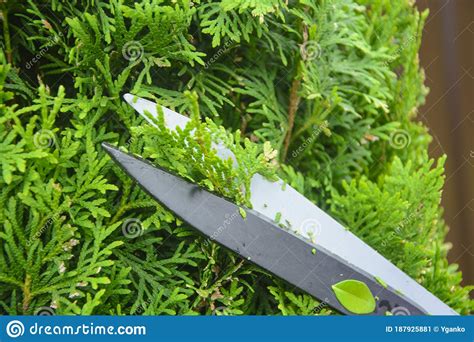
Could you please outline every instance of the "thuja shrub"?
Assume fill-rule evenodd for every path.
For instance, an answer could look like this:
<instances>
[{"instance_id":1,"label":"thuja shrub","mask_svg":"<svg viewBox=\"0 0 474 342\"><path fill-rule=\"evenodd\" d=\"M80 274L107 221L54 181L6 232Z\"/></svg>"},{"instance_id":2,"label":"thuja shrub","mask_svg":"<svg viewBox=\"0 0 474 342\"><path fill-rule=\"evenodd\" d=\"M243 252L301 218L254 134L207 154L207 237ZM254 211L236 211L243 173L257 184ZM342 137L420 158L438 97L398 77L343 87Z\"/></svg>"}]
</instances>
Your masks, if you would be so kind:
<instances>
[{"instance_id":1,"label":"thuja shrub","mask_svg":"<svg viewBox=\"0 0 474 342\"><path fill-rule=\"evenodd\" d=\"M220 0L54 1L2 1L1 6L2 33L0 67L0 313L4 314L33 314L44 309L62 314L334 314L328 307L201 236L152 199L112 163L99 144L112 143L248 206L249 180L254 173L281 177L461 314L473 313L474 303L468 296L472 287L461 287L462 274L446 258L450 246L444 242L447 230L440 205L445 157L435 161L426 157L431 138L426 127L415 118L427 92L417 56L426 13L419 13L410 0L260 0ZM127 92L150 99L193 118L186 129L170 132L159 116L154 127L146 123L121 97ZM220 139L233 151L240 165L234 170L232 161L218 159L210 141Z\"/></svg>"}]
</instances>

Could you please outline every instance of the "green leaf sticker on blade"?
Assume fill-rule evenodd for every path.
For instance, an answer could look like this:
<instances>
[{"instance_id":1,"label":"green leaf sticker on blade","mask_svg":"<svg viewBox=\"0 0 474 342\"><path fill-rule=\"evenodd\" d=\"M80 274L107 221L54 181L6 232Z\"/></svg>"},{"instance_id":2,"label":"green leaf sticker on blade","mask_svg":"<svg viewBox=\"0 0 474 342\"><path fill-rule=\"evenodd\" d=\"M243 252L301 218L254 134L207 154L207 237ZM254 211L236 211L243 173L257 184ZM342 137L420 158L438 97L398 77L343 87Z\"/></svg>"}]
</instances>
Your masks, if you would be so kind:
<instances>
[{"instance_id":1,"label":"green leaf sticker on blade","mask_svg":"<svg viewBox=\"0 0 474 342\"><path fill-rule=\"evenodd\" d=\"M275 220L274 218L275 223L279 224L278 223L280 222L282 214L280 213L282 212L277 212L275 216Z\"/></svg>"},{"instance_id":2,"label":"green leaf sticker on blade","mask_svg":"<svg viewBox=\"0 0 474 342\"><path fill-rule=\"evenodd\" d=\"M348 279L350 280L345 280L331 286L338 300L344 308L353 313L358 314L367 314L371 313L375 310L376 304L375 300L370 290L366 284L360 281L356 280Z\"/></svg>"}]
</instances>

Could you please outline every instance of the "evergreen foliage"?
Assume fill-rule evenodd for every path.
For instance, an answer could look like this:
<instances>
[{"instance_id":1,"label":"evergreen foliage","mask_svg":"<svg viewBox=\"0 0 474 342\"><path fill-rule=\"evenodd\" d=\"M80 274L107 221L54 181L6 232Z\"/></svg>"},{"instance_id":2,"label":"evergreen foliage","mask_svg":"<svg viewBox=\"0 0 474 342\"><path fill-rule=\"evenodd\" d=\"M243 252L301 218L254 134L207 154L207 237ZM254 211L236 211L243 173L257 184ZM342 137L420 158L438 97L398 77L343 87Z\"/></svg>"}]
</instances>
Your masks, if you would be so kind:
<instances>
[{"instance_id":1,"label":"evergreen foliage","mask_svg":"<svg viewBox=\"0 0 474 342\"><path fill-rule=\"evenodd\" d=\"M283 178L461 314L473 313L474 301L469 299L470 287L461 287L462 274L447 262L446 228L440 207L444 157L436 162L425 156L432 137L415 116L427 93L418 60L421 33L427 13L418 13L410 0L224 0L58 1L2 1L2 34L0 63L0 312L6 314L32 314L45 305L62 314L332 314L331 310L309 296L301 293L257 267L201 237L149 197L117 168L100 147L101 142L112 142L235 200L238 204L248 204L250 177L256 173ZM186 129L170 133L158 119L157 128L146 124L121 97L127 91L193 117ZM210 144L218 136L235 154L240 166L233 170L231 160L221 161Z\"/></svg>"}]
</instances>

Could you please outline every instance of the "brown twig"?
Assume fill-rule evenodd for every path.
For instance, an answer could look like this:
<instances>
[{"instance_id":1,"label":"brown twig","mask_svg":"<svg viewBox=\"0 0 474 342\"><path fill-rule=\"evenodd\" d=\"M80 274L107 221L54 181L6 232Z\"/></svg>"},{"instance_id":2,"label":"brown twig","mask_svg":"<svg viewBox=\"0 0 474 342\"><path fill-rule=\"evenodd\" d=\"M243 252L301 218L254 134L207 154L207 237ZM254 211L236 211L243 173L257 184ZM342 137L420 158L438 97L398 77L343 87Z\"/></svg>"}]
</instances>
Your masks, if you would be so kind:
<instances>
[{"instance_id":1,"label":"brown twig","mask_svg":"<svg viewBox=\"0 0 474 342\"><path fill-rule=\"evenodd\" d=\"M25 278L25 280L22 291L23 291L23 300L22 307L24 314L29 308L29 306L32 298L31 289L31 277L28 273Z\"/></svg>"},{"instance_id":2,"label":"brown twig","mask_svg":"<svg viewBox=\"0 0 474 342\"><path fill-rule=\"evenodd\" d=\"M285 161L291 139L292 132L294 125L295 115L298 108L300 102L300 98L298 94L301 82L300 78L296 77L293 81L291 86L290 93L288 112L288 127L284 142L284 145L282 153L282 161Z\"/></svg>"},{"instance_id":3,"label":"brown twig","mask_svg":"<svg viewBox=\"0 0 474 342\"><path fill-rule=\"evenodd\" d=\"M8 11L5 9L2 10L3 31L4 35L5 49L7 60L9 64L13 64L13 58L11 46L10 35L8 19Z\"/></svg>"},{"instance_id":4,"label":"brown twig","mask_svg":"<svg viewBox=\"0 0 474 342\"><path fill-rule=\"evenodd\" d=\"M298 94L300 88L301 82L301 78L300 76L301 70L299 66L299 61L298 59L297 64L296 74L293 79L290 91L289 103L288 112L288 127L285 138L284 143L283 149L281 157L281 161L284 162L286 158L291 140L293 128L294 126L295 116L301 99ZM303 39L302 46L305 46L308 40L308 29L306 25L302 24L302 35ZM303 60L306 58L302 55Z\"/></svg>"}]
</instances>

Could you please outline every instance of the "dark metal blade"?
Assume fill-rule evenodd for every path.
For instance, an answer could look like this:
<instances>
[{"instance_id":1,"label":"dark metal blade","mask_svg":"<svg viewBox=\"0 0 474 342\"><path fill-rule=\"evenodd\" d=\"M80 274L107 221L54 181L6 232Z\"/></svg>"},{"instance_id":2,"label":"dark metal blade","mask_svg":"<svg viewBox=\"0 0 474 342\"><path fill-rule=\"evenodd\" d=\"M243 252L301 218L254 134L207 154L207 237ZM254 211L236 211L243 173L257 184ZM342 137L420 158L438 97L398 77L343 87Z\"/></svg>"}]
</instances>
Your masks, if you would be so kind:
<instances>
[{"instance_id":1,"label":"dark metal blade","mask_svg":"<svg viewBox=\"0 0 474 342\"><path fill-rule=\"evenodd\" d=\"M244 258L258 265L344 314L351 314L336 298L332 285L350 279L362 281L367 285L374 296L378 299L373 315L385 315L387 311L408 315L417 315L426 314L423 310L396 291L383 285L370 275L348 263L319 246L277 226L267 218L250 209L245 209L246 219L240 213L240 207L230 201L155 166L146 161L121 151L107 144L103 144L104 148L114 160L154 198L190 225L206 236L240 255Z\"/></svg>"}]
</instances>

